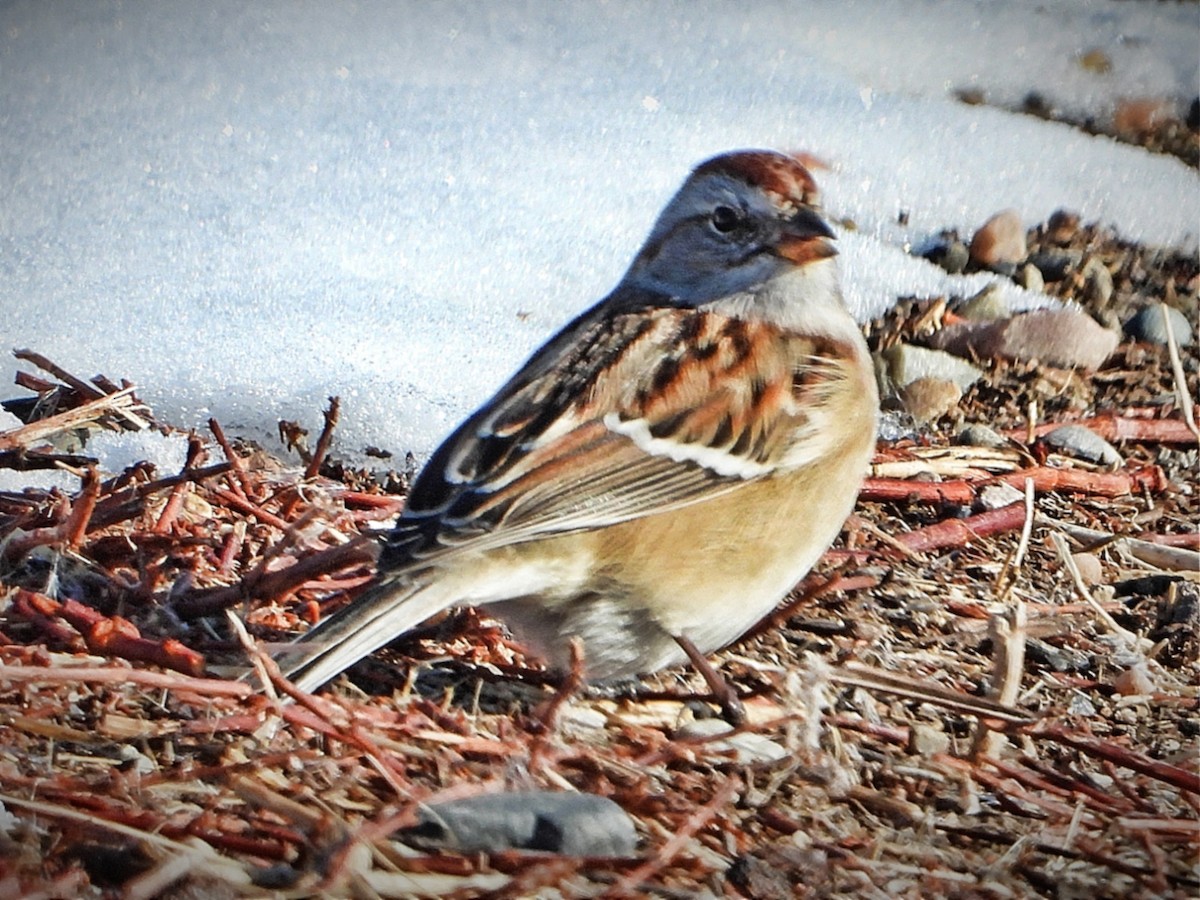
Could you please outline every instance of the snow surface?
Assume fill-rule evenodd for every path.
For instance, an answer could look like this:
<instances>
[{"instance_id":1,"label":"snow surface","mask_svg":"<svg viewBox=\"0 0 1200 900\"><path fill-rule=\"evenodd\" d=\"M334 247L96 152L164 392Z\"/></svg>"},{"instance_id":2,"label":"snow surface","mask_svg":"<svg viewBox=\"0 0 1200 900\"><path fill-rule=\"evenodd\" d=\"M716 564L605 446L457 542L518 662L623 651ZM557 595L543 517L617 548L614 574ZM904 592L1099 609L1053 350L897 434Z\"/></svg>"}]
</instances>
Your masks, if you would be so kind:
<instances>
[{"instance_id":1,"label":"snow surface","mask_svg":"<svg viewBox=\"0 0 1200 900\"><path fill-rule=\"evenodd\" d=\"M604 294L618 280L661 206L696 162L725 150L752 145L805 150L828 162L819 174L829 215L857 224L840 242L844 286L855 315L865 319L904 294L974 293L989 276L952 277L906 252L948 226L968 234L990 214L1011 206L1030 224L1065 206L1142 241L1195 248L1200 227L1200 178L1181 163L1059 125L952 100L954 89L974 86L998 103L1015 104L1032 89L1062 109L1104 115L1121 97L1165 97L1184 107L1196 93L1200 8L1195 4L1062 0L1016 3L993 0L815 0L809 3L523 3L142 2L0 2L0 347L33 347L78 374L129 378L163 421L198 429L214 414L228 430L272 444L278 418L298 419L317 431L327 395L343 398L336 450L348 455L370 445L424 454L560 325ZM1108 56L1111 73L1089 72L1078 58L1094 48ZM1006 285L1016 304L1039 301ZM0 361L0 379L8 381L15 364Z\"/></svg>"}]
</instances>

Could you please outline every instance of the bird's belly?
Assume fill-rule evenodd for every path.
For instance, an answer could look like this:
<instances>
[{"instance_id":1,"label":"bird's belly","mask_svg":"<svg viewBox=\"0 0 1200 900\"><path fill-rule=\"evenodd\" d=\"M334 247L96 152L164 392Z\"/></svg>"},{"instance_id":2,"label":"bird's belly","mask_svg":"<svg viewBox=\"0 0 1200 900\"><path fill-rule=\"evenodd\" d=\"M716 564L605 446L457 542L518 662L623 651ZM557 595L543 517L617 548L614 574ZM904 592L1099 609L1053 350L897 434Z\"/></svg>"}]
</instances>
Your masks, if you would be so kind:
<instances>
[{"instance_id":1,"label":"bird's belly","mask_svg":"<svg viewBox=\"0 0 1200 900\"><path fill-rule=\"evenodd\" d=\"M730 643L763 618L810 569L838 533L856 498L864 462L859 454L835 466L811 465L795 473L746 485L729 494L688 507L585 533L537 542L536 556L574 560L566 579L544 579L542 588L525 596L490 597L490 606L524 643L559 670L570 667L570 637L583 639L587 677L600 680L650 672L686 660L674 637L683 633L705 654ZM514 546L506 551L520 557L522 549Z\"/></svg>"}]
</instances>

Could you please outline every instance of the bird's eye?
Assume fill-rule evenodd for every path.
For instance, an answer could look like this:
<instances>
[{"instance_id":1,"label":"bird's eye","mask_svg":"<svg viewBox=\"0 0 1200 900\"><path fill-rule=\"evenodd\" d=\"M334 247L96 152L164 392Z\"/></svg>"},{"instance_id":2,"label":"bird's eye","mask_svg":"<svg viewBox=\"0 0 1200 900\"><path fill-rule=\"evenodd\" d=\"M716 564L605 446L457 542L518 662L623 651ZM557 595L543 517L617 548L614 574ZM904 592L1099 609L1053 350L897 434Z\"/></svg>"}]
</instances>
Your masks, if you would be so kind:
<instances>
[{"instance_id":1,"label":"bird's eye","mask_svg":"<svg viewBox=\"0 0 1200 900\"><path fill-rule=\"evenodd\" d=\"M734 231L741 221L741 216L736 210L728 206L722 206L715 207L711 215L711 223L714 229L722 233L728 233Z\"/></svg>"}]
</instances>

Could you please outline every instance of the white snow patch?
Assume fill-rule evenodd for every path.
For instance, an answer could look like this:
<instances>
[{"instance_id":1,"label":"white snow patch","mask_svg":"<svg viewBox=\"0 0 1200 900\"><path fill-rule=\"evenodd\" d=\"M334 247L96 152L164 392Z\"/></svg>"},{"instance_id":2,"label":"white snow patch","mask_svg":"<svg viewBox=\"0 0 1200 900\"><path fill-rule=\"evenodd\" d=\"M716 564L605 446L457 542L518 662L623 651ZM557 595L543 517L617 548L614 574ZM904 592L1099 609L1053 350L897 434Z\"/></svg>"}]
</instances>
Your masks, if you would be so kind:
<instances>
[{"instance_id":1,"label":"white snow patch","mask_svg":"<svg viewBox=\"0 0 1200 900\"><path fill-rule=\"evenodd\" d=\"M714 2L555 4L241 2L52 4L17 0L0 7L0 348L31 346L79 374L130 378L163 420L198 429L213 415L229 430L272 444L278 418L298 419L316 431L328 394L343 398L336 450L347 454L371 445L426 453L553 331L605 293L620 277L656 214L693 164L715 153L747 145L805 150L829 162L819 175L830 216L857 223L839 242L845 292L860 319L911 293L974 293L988 277L953 278L906 253L946 226L968 233L998 209L1016 207L1029 225L1066 206L1144 242L1195 247L1200 216L1200 180L1181 163L1062 126L948 99L958 87L977 87L998 102L1015 103L1032 90L1065 109L1104 115L1125 96L1161 96L1185 105L1196 93L1200 6L1180 4L1047 0L1034 4L938 0L733 4ZM1091 48L1107 55L1110 73L1089 72L1078 61ZM1006 285L1018 303L1039 302Z\"/></svg>"}]
</instances>

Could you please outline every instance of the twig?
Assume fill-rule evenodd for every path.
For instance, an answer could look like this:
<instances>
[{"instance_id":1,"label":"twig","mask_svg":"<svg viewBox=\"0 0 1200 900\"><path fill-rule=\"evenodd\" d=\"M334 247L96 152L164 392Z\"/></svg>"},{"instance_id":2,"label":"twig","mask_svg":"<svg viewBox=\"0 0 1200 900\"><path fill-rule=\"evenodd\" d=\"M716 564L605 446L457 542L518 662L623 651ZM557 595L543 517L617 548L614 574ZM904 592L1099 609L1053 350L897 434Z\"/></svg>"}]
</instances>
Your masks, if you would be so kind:
<instances>
[{"instance_id":1,"label":"twig","mask_svg":"<svg viewBox=\"0 0 1200 900\"><path fill-rule=\"evenodd\" d=\"M168 533L173 522L182 506L185 494L190 481L182 480L173 486L161 513L152 530L156 533L163 534ZM193 470L203 461L206 454L200 441L196 435L192 433L189 437L187 454L183 469L183 474Z\"/></svg>"},{"instance_id":2,"label":"twig","mask_svg":"<svg viewBox=\"0 0 1200 900\"><path fill-rule=\"evenodd\" d=\"M333 433L340 416L340 398L332 395L329 399L329 405L323 414L324 423L311 459L306 467L305 476L306 480L317 476L328 452L332 441Z\"/></svg>"},{"instance_id":3,"label":"twig","mask_svg":"<svg viewBox=\"0 0 1200 900\"><path fill-rule=\"evenodd\" d=\"M78 550L85 535L100 494L100 478L94 466L90 466L85 473L81 491L74 504L69 518L64 524L64 541L71 550Z\"/></svg>"},{"instance_id":4,"label":"twig","mask_svg":"<svg viewBox=\"0 0 1200 900\"><path fill-rule=\"evenodd\" d=\"M175 613L184 619L191 619L216 613L251 596L272 597L285 593L320 575L332 573L373 560L376 543L371 536L360 536L350 541L309 555L285 568L269 572L256 569L236 585L211 591L197 592L176 601L173 606Z\"/></svg>"},{"instance_id":5,"label":"twig","mask_svg":"<svg viewBox=\"0 0 1200 900\"><path fill-rule=\"evenodd\" d=\"M811 575L802 582L796 596L787 600L741 637L738 642L745 642L763 633L780 627L790 619L799 609L813 605L818 598L834 592L848 593L877 586L882 580L880 576L870 575L847 576L841 573L853 565L856 560L849 558L843 562L839 570L826 577ZM819 578L819 583L809 583Z\"/></svg>"},{"instance_id":6,"label":"twig","mask_svg":"<svg viewBox=\"0 0 1200 900\"><path fill-rule=\"evenodd\" d=\"M1033 429L1031 438L1025 428L1009 430L1005 435L1020 440L1032 440L1067 423L1085 426L1099 436L1109 441L1127 441L1158 443L1193 443L1196 439L1186 422L1173 419L1130 418L1113 415L1102 415L1094 417L1043 424Z\"/></svg>"},{"instance_id":7,"label":"twig","mask_svg":"<svg viewBox=\"0 0 1200 900\"><path fill-rule=\"evenodd\" d=\"M15 358L29 362L56 377L79 393L82 397L88 397L94 400L121 394L131 394L135 387L131 384L120 390L106 390L78 378L40 354L27 350L13 350ZM133 403L128 406L115 407L113 412L123 418L132 429L140 431L150 427L151 423L141 418L132 411L131 405L142 405L132 397Z\"/></svg>"},{"instance_id":8,"label":"twig","mask_svg":"<svg viewBox=\"0 0 1200 900\"><path fill-rule=\"evenodd\" d=\"M0 451L0 467L17 471L49 470L65 468L85 468L98 462L96 458L79 454L30 451L22 449Z\"/></svg>"},{"instance_id":9,"label":"twig","mask_svg":"<svg viewBox=\"0 0 1200 900\"><path fill-rule=\"evenodd\" d=\"M1019 471L997 477L994 482L1003 482L1021 489L1026 479L1032 479L1037 493L1063 492L1108 497L1123 497L1144 489L1156 493L1165 489L1168 483L1162 469L1152 466L1132 471L1108 473L1046 467L1039 467Z\"/></svg>"},{"instance_id":10,"label":"twig","mask_svg":"<svg viewBox=\"0 0 1200 900\"><path fill-rule=\"evenodd\" d=\"M323 427L318 439L316 447L307 463L303 480L311 480L317 476L328 452L332 441L333 432L339 418L340 410L340 397L329 397L329 405L324 412ZM286 520L290 518L301 498L300 484L292 487L292 497L282 506L281 517Z\"/></svg>"},{"instance_id":11,"label":"twig","mask_svg":"<svg viewBox=\"0 0 1200 900\"><path fill-rule=\"evenodd\" d=\"M986 698L976 697L937 686L926 679L920 679L871 667L855 662L848 662L839 667L832 668L829 673L830 680L839 684L887 693L932 704L959 713L982 717L1016 726L1025 726L1036 720L1036 716Z\"/></svg>"},{"instance_id":12,"label":"twig","mask_svg":"<svg viewBox=\"0 0 1200 900\"><path fill-rule=\"evenodd\" d=\"M328 720L328 711L341 708L327 700L319 700L310 693L299 689L283 675L277 662L253 643L237 618L231 613L227 613L228 618L243 639L248 653L263 680L263 685L271 685L273 696L276 692L284 694L307 711L329 725L334 737L362 751L374 767L400 798L408 797L411 786L404 773L352 716L347 715L348 725L342 729ZM284 718L291 720L288 705L281 709Z\"/></svg>"},{"instance_id":13,"label":"twig","mask_svg":"<svg viewBox=\"0 0 1200 900\"><path fill-rule=\"evenodd\" d=\"M1087 528L1054 519L1039 513L1037 517L1039 523L1048 525L1088 545L1087 550L1095 550L1108 545L1124 547L1135 558L1148 565L1167 570L1189 572L1200 572L1200 552L1170 543L1146 540ZM1163 537L1177 537L1172 534ZM1190 540L1195 535L1187 535Z\"/></svg>"},{"instance_id":14,"label":"twig","mask_svg":"<svg viewBox=\"0 0 1200 900\"><path fill-rule=\"evenodd\" d=\"M232 631L252 665L258 678L259 685L267 696L273 701L278 701L278 694L265 662L269 658L257 645L249 634L242 619L231 610L226 609L226 619Z\"/></svg>"},{"instance_id":15,"label":"twig","mask_svg":"<svg viewBox=\"0 0 1200 900\"><path fill-rule=\"evenodd\" d=\"M925 552L951 547L960 547L987 536L1013 530L1021 526L1024 520L1024 510L1022 502L1013 504L962 519L948 519L930 526L896 536L910 551Z\"/></svg>"},{"instance_id":16,"label":"twig","mask_svg":"<svg viewBox=\"0 0 1200 900\"><path fill-rule=\"evenodd\" d=\"M252 492L247 473L242 458L235 453L222 428L216 418L209 418L208 425L210 430L232 468L235 479L231 487L248 500Z\"/></svg>"},{"instance_id":17,"label":"twig","mask_svg":"<svg viewBox=\"0 0 1200 900\"><path fill-rule=\"evenodd\" d=\"M1041 723L1030 732L1031 737L1044 738L1073 747L1081 752L1149 776L1195 795L1200 794L1200 773L1172 765L1094 736L1069 730L1060 723L1048 720Z\"/></svg>"},{"instance_id":18,"label":"twig","mask_svg":"<svg viewBox=\"0 0 1200 900\"><path fill-rule=\"evenodd\" d=\"M28 349L15 349L12 354L18 359L29 362L59 379L83 396L93 399L103 398L107 393L95 386L75 376L40 354Z\"/></svg>"},{"instance_id":19,"label":"twig","mask_svg":"<svg viewBox=\"0 0 1200 900\"><path fill-rule=\"evenodd\" d=\"M281 531L287 531L289 523L252 502L229 490L215 489L214 495L228 505L241 512L252 516L260 521Z\"/></svg>"},{"instance_id":20,"label":"twig","mask_svg":"<svg viewBox=\"0 0 1200 900\"><path fill-rule=\"evenodd\" d=\"M1050 538L1064 566L1072 579L1076 592L1093 610L1104 625L1125 644L1128 650L1140 656L1144 656L1144 650L1149 643L1121 626L1113 618L1094 598L1076 564L1064 537L1056 531L1051 533Z\"/></svg>"},{"instance_id":21,"label":"twig","mask_svg":"<svg viewBox=\"0 0 1200 900\"><path fill-rule=\"evenodd\" d=\"M570 669L553 695L534 712L534 717L538 719L545 734L553 734L557 726L558 717L564 704L581 689L584 683L585 658L583 642L577 635L569 639L569 647L571 663Z\"/></svg>"},{"instance_id":22,"label":"twig","mask_svg":"<svg viewBox=\"0 0 1200 900\"><path fill-rule=\"evenodd\" d=\"M859 496L861 500L873 502L930 502L969 505L976 496L976 488L964 480L935 482L886 477L872 477L865 480Z\"/></svg>"},{"instance_id":23,"label":"twig","mask_svg":"<svg viewBox=\"0 0 1200 900\"><path fill-rule=\"evenodd\" d=\"M120 492L108 495L97 504L97 510L93 517L94 528L102 528L135 517L142 512L141 504L144 499L155 492L169 488L181 482L199 482L227 473L231 468L231 463L223 462L204 468L185 472L135 486L123 488Z\"/></svg>"},{"instance_id":24,"label":"twig","mask_svg":"<svg viewBox=\"0 0 1200 900\"><path fill-rule=\"evenodd\" d=\"M26 448L53 435L76 428L84 424L97 421L106 414L116 413L132 404L132 387L115 394L105 395L80 406L8 431L0 432L0 450Z\"/></svg>"},{"instance_id":25,"label":"twig","mask_svg":"<svg viewBox=\"0 0 1200 900\"><path fill-rule=\"evenodd\" d=\"M42 594L18 588L16 592L16 609L33 609L41 616L49 618L57 616L68 622L83 638L89 650L98 655L114 656L133 661L146 662L194 676L200 675L205 669L204 657L174 639L155 640L143 637L133 623L119 616L109 617L72 599L61 603Z\"/></svg>"},{"instance_id":26,"label":"twig","mask_svg":"<svg viewBox=\"0 0 1200 900\"><path fill-rule=\"evenodd\" d=\"M113 667L75 666L56 668L4 664L0 664L0 682L65 684L86 683L135 684L150 688L183 691L199 695L235 697L242 698L253 696L255 692L249 684L217 679L195 678L177 674L138 669Z\"/></svg>"},{"instance_id":27,"label":"twig","mask_svg":"<svg viewBox=\"0 0 1200 900\"><path fill-rule=\"evenodd\" d=\"M1193 403L1187 385L1178 346L1168 307L1164 304L1159 307L1168 340L1167 343L1178 401L1185 423L1195 438L1200 442L1200 432L1195 419Z\"/></svg>"},{"instance_id":28,"label":"twig","mask_svg":"<svg viewBox=\"0 0 1200 900\"><path fill-rule=\"evenodd\" d=\"M1108 497L1123 497L1144 487L1156 493L1166 488L1165 476L1156 466L1128 472L1096 472L1039 466L972 481L962 480L936 482L877 477L867 478L859 495L862 500L878 502L923 502L968 505L973 502L979 490L991 484L1006 483L1022 489L1025 481L1032 479L1039 493L1059 492Z\"/></svg>"},{"instance_id":29,"label":"twig","mask_svg":"<svg viewBox=\"0 0 1200 900\"><path fill-rule=\"evenodd\" d=\"M863 520L859 527L864 531L870 534L887 546L897 551L904 557L911 560L920 560L919 551L926 548L912 546L915 544L919 545L920 541L911 537L918 532L911 532L895 536L868 521Z\"/></svg>"},{"instance_id":30,"label":"twig","mask_svg":"<svg viewBox=\"0 0 1200 900\"><path fill-rule=\"evenodd\" d=\"M1024 668L1027 631L1027 609L1023 600L1018 596L1005 606L1003 610L990 616L988 624L993 646L993 666L990 694L1001 706L1012 707L1018 700ZM1029 545L1034 521L1034 490L1032 478L1025 481L1024 522L1012 566L1013 577L1005 588L1001 598L1002 603L1009 597ZM971 756L977 759L998 754L1001 736L993 732L984 720L979 720L972 739Z\"/></svg>"}]
</instances>

